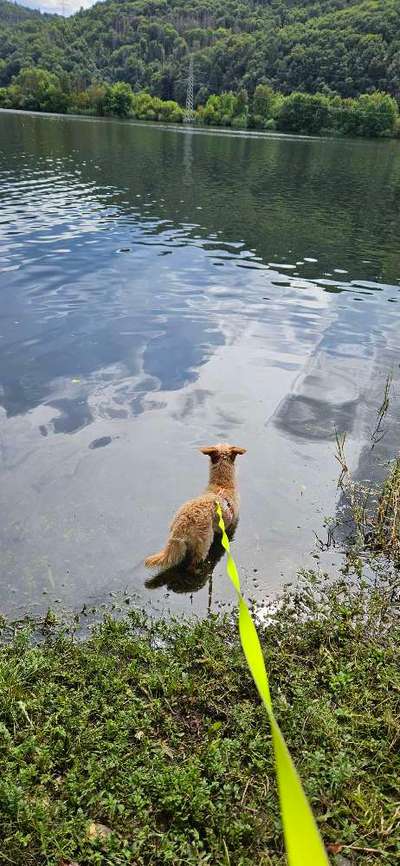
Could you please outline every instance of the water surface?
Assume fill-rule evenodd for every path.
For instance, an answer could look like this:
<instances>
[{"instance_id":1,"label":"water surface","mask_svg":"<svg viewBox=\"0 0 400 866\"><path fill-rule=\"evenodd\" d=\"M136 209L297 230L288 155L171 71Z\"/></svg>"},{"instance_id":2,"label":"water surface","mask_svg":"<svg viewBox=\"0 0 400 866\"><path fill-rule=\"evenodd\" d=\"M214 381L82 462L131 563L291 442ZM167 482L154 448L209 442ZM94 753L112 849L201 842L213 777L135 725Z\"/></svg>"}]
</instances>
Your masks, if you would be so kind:
<instances>
[{"instance_id":1,"label":"water surface","mask_svg":"<svg viewBox=\"0 0 400 866\"><path fill-rule=\"evenodd\" d=\"M108 600L111 592L123 591L155 611L190 611L202 615L210 608L233 600L219 562L212 583L178 594L169 586L145 587L144 555L161 548L173 510L205 484L208 462L197 451L198 446L226 439L249 449L247 456L238 459L243 510L234 545L247 593L261 599L313 561L314 531L321 534L325 515L334 513L335 494L334 428L349 431L349 455L354 466L368 454L373 416L388 369L398 370L400 251L400 142L360 142L223 135L118 122L0 112L0 528L1 562L0 608L9 613L41 610L54 603L75 607ZM395 446L399 423L394 410L383 446L388 453Z\"/></svg>"}]
</instances>

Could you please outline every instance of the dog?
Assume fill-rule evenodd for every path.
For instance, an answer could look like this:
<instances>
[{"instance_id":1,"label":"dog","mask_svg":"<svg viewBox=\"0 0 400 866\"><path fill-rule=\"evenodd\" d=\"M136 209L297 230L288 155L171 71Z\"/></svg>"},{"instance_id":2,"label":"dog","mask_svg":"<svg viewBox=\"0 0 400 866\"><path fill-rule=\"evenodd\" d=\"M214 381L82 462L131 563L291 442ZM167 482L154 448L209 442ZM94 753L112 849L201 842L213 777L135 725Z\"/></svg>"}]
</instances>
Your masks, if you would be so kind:
<instances>
[{"instance_id":1,"label":"dog","mask_svg":"<svg viewBox=\"0 0 400 866\"><path fill-rule=\"evenodd\" d=\"M150 556L145 561L145 566L150 569L157 569L159 574L180 564L187 559L189 568L193 569L207 558L215 533L219 531L216 501L220 504L226 529L233 529L238 521L239 511L239 497L235 477L235 460L237 456L245 454L246 449L226 444L220 444L199 449L201 453L210 457L209 483L202 495L183 504L173 519L165 548L158 553Z\"/></svg>"}]
</instances>

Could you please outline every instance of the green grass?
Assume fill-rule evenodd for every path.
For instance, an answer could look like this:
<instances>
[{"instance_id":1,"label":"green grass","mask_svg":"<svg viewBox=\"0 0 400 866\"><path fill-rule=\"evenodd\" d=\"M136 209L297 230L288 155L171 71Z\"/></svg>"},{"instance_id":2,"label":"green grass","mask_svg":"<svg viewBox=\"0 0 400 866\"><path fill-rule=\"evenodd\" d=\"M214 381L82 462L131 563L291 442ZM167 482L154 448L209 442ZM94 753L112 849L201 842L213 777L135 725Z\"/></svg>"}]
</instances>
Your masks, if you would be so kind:
<instances>
[{"instance_id":1,"label":"green grass","mask_svg":"<svg viewBox=\"0 0 400 866\"><path fill-rule=\"evenodd\" d=\"M122 620L107 618L87 641L47 624L45 639L35 643L29 629L3 630L4 643L0 651L0 864L62 865L75 861L79 864L147 864L212 864L216 866L284 866L284 857L269 728L239 646L235 624L220 617L197 623L155 623L134 612ZM399 577L387 571L375 573L371 584L350 584L348 575L332 583L309 573L296 593L288 594L260 632L266 657L277 718L299 770L326 843L352 864L396 864L399 859L399 752L400 740Z\"/></svg>"}]
</instances>

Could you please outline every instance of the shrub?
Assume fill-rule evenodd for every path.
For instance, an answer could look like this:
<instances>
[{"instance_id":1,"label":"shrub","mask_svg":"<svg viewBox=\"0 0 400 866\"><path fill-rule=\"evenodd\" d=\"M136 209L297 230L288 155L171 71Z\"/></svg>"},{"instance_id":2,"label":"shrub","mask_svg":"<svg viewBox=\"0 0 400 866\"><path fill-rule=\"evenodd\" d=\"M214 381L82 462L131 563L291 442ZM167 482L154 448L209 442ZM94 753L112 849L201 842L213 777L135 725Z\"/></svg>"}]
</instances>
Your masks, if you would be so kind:
<instances>
[{"instance_id":1,"label":"shrub","mask_svg":"<svg viewBox=\"0 0 400 866\"><path fill-rule=\"evenodd\" d=\"M330 110L334 125L340 132L346 135L373 137L378 137L396 134L396 130L399 119L399 110L396 102L390 95L380 92L364 94L356 99L343 99L337 98L332 101Z\"/></svg>"},{"instance_id":2,"label":"shrub","mask_svg":"<svg viewBox=\"0 0 400 866\"><path fill-rule=\"evenodd\" d=\"M264 120L272 115L275 96L274 91L267 85L261 84L256 87L253 98L252 107L254 116L263 118Z\"/></svg>"},{"instance_id":3,"label":"shrub","mask_svg":"<svg viewBox=\"0 0 400 866\"><path fill-rule=\"evenodd\" d=\"M12 86L8 90L10 107L14 107L29 110L56 112L65 112L69 104L69 95L62 89L58 76L39 67L28 67L23 69L13 80Z\"/></svg>"},{"instance_id":4,"label":"shrub","mask_svg":"<svg viewBox=\"0 0 400 866\"><path fill-rule=\"evenodd\" d=\"M265 119L262 115L258 114L250 114L249 121L249 127L255 129L263 129L265 125Z\"/></svg>"},{"instance_id":5,"label":"shrub","mask_svg":"<svg viewBox=\"0 0 400 866\"><path fill-rule=\"evenodd\" d=\"M104 111L104 101L107 89L105 85L101 84L93 84L85 90L76 92L71 96L71 103L73 107L73 110L84 113L103 115Z\"/></svg>"},{"instance_id":6,"label":"shrub","mask_svg":"<svg viewBox=\"0 0 400 866\"><path fill-rule=\"evenodd\" d=\"M237 129L246 129L248 125L248 120L247 115L241 115L233 117L230 123L231 127Z\"/></svg>"},{"instance_id":7,"label":"shrub","mask_svg":"<svg viewBox=\"0 0 400 866\"><path fill-rule=\"evenodd\" d=\"M282 101L277 116L277 125L280 130L293 133L301 133L318 134L322 128L329 125L329 102L328 98L319 94L313 95L302 93L293 93Z\"/></svg>"},{"instance_id":8,"label":"shrub","mask_svg":"<svg viewBox=\"0 0 400 866\"><path fill-rule=\"evenodd\" d=\"M117 82L106 89L103 102L103 108L104 114L109 114L124 117L129 116L132 112L134 101L134 97L130 85L125 82Z\"/></svg>"},{"instance_id":9,"label":"shrub","mask_svg":"<svg viewBox=\"0 0 400 866\"><path fill-rule=\"evenodd\" d=\"M9 88L1 87L0 88L0 107L3 108L7 108L11 107L11 100L9 90Z\"/></svg>"},{"instance_id":10,"label":"shrub","mask_svg":"<svg viewBox=\"0 0 400 866\"><path fill-rule=\"evenodd\" d=\"M171 100L161 101L163 100L158 100L159 105L157 109L158 113L158 119L168 122L182 122L183 118L184 111L175 101Z\"/></svg>"},{"instance_id":11,"label":"shrub","mask_svg":"<svg viewBox=\"0 0 400 866\"><path fill-rule=\"evenodd\" d=\"M208 98L207 102L204 108L203 115L204 122L209 125L230 126L232 119L237 111L238 97L232 92L226 92L219 95L214 94ZM243 104L244 97L240 96L240 104Z\"/></svg>"}]
</instances>

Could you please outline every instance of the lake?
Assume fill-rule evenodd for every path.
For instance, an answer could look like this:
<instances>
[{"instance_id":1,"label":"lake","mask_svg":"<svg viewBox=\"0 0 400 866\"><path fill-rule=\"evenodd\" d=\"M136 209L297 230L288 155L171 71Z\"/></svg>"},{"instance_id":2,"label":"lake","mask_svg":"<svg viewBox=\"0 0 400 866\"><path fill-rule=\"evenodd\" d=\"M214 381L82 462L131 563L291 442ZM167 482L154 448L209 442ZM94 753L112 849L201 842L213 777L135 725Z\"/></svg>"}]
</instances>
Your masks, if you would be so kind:
<instances>
[{"instance_id":1,"label":"lake","mask_svg":"<svg viewBox=\"0 0 400 866\"><path fill-rule=\"evenodd\" d=\"M388 372L393 370L396 392L399 365L400 205L400 142L331 140L211 132L122 122L0 112L0 534L1 556L0 610L12 616L43 611L51 604L75 609L108 603L121 594L155 613L192 613L202 616L233 601L220 560L211 580L145 584L144 556L162 547L174 509L204 486L209 466L197 447L227 440L249 449L238 463L243 508L233 547L247 595L261 601L316 560L315 534L323 534L324 517L336 512L335 429L348 432L348 455L356 474L371 472L398 448L400 425L395 403L388 417L386 435L370 459L371 432Z\"/></svg>"}]
</instances>

